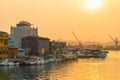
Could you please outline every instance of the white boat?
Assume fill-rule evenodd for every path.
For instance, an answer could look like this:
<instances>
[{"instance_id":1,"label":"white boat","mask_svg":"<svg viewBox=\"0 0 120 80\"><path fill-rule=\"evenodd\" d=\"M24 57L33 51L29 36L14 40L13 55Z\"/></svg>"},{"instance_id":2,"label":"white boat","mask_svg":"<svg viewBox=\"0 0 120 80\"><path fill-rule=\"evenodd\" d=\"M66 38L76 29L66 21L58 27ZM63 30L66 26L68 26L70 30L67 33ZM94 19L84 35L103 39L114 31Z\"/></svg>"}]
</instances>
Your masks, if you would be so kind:
<instances>
[{"instance_id":1,"label":"white boat","mask_svg":"<svg viewBox=\"0 0 120 80\"><path fill-rule=\"evenodd\" d=\"M0 65L3 66L10 66L19 65L19 62L17 62L11 61L7 59L4 59L0 61Z\"/></svg>"},{"instance_id":2,"label":"white boat","mask_svg":"<svg viewBox=\"0 0 120 80\"><path fill-rule=\"evenodd\" d=\"M49 62L53 62L51 63L56 62L57 62L57 60L56 56L52 55L48 55L50 56L49 61Z\"/></svg>"},{"instance_id":3,"label":"white boat","mask_svg":"<svg viewBox=\"0 0 120 80\"><path fill-rule=\"evenodd\" d=\"M44 58L40 57L37 57L36 60L36 64L45 64L45 62Z\"/></svg>"},{"instance_id":4,"label":"white boat","mask_svg":"<svg viewBox=\"0 0 120 80\"><path fill-rule=\"evenodd\" d=\"M24 60L19 64L22 65L33 65L46 64L48 62L46 61L45 60L43 57L32 56L30 57L29 57Z\"/></svg>"},{"instance_id":5,"label":"white boat","mask_svg":"<svg viewBox=\"0 0 120 80\"><path fill-rule=\"evenodd\" d=\"M36 61L34 60L26 60L24 61L25 65L35 65L36 63Z\"/></svg>"}]
</instances>

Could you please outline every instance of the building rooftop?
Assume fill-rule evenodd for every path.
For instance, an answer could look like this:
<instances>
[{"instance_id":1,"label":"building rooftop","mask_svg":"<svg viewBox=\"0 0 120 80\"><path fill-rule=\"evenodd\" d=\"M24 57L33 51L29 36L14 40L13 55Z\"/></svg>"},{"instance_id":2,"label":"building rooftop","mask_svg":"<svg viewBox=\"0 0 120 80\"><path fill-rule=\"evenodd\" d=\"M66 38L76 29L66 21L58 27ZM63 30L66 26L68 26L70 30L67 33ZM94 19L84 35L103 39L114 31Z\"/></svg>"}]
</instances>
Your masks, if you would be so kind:
<instances>
[{"instance_id":1,"label":"building rooftop","mask_svg":"<svg viewBox=\"0 0 120 80\"><path fill-rule=\"evenodd\" d=\"M8 33L6 32L0 31L0 33Z\"/></svg>"},{"instance_id":2,"label":"building rooftop","mask_svg":"<svg viewBox=\"0 0 120 80\"><path fill-rule=\"evenodd\" d=\"M25 50L22 48L18 48L18 50Z\"/></svg>"},{"instance_id":3,"label":"building rooftop","mask_svg":"<svg viewBox=\"0 0 120 80\"><path fill-rule=\"evenodd\" d=\"M34 38L45 39L49 40L49 38L47 38L36 36L28 36L23 38L31 39L29 38Z\"/></svg>"},{"instance_id":4,"label":"building rooftop","mask_svg":"<svg viewBox=\"0 0 120 80\"><path fill-rule=\"evenodd\" d=\"M23 26L29 26L33 25L29 22L25 21L21 21L17 24L16 24L18 27Z\"/></svg>"}]
</instances>

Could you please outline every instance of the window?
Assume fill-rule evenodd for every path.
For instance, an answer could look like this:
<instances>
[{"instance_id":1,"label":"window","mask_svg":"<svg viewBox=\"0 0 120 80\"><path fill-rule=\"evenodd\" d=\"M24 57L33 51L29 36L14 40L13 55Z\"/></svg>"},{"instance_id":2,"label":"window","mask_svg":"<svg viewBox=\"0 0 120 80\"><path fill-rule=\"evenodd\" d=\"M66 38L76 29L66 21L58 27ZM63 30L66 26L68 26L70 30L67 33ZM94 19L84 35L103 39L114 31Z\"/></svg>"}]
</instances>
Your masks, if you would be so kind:
<instances>
[{"instance_id":1,"label":"window","mask_svg":"<svg viewBox=\"0 0 120 80\"><path fill-rule=\"evenodd\" d=\"M0 42L2 45L2 39Z\"/></svg>"},{"instance_id":2,"label":"window","mask_svg":"<svg viewBox=\"0 0 120 80\"><path fill-rule=\"evenodd\" d=\"M2 34L0 34L0 37L2 37Z\"/></svg>"},{"instance_id":3,"label":"window","mask_svg":"<svg viewBox=\"0 0 120 80\"><path fill-rule=\"evenodd\" d=\"M1 33L0 36L1 38Z\"/></svg>"},{"instance_id":4,"label":"window","mask_svg":"<svg viewBox=\"0 0 120 80\"><path fill-rule=\"evenodd\" d=\"M4 44L5 45L9 44L5 41Z\"/></svg>"}]
</instances>

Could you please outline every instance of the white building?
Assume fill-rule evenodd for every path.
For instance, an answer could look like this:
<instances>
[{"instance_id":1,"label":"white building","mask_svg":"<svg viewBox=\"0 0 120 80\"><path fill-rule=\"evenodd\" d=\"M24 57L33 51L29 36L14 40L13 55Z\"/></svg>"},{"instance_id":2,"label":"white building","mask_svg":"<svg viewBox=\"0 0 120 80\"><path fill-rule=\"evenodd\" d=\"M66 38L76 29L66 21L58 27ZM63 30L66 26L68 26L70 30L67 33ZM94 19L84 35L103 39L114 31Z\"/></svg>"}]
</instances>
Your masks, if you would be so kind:
<instances>
[{"instance_id":1,"label":"white building","mask_svg":"<svg viewBox=\"0 0 120 80\"><path fill-rule=\"evenodd\" d=\"M30 23L26 21L21 21L17 24L15 25L17 26L11 26L11 36L13 40L14 40L17 47L21 47L21 40L23 37L32 36L38 36L38 29L36 28Z\"/></svg>"}]
</instances>

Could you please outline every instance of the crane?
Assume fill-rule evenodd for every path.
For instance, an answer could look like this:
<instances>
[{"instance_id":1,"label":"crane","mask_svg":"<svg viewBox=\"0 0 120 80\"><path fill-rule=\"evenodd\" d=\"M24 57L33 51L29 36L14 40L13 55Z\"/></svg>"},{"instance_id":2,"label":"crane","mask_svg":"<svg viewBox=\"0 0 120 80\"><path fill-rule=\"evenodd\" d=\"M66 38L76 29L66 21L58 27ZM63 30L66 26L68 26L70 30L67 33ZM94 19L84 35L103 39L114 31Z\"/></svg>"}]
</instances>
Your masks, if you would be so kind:
<instances>
[{"instance_id":1,"label":"crane","mask_svg":"<svg viewBox=\"0 0 120 80\"><path fill-rule=\"evenodd\" d=\"M115 48L118 48L119 44L119 42L118 38L113 39L109 34L107 35L111 38L115 45Z\"/></svg>"},{"instance_id":2,"label":"crane","mask_svg":"<svg viewBox=\"0 0 120 80\"><path fill-rule=\"evenodd\" d=\"M72 31L73 36L74 36L78 43L80 48L82 47L82 45L80 41L78 39L74 32Z\"/></svg>"}]
</instances>

